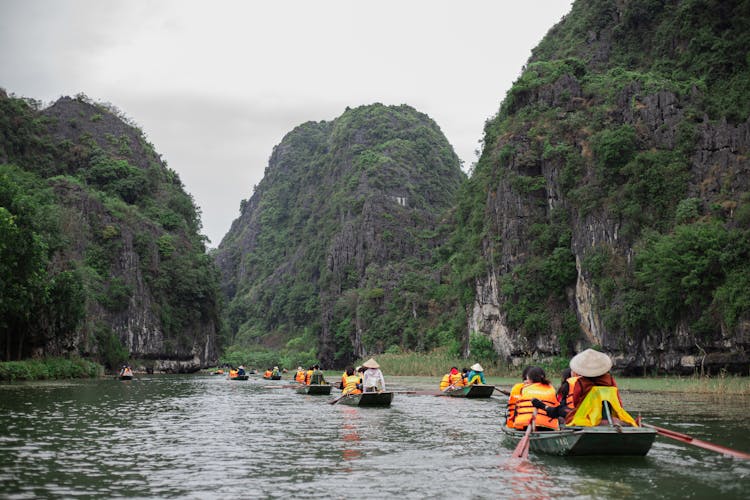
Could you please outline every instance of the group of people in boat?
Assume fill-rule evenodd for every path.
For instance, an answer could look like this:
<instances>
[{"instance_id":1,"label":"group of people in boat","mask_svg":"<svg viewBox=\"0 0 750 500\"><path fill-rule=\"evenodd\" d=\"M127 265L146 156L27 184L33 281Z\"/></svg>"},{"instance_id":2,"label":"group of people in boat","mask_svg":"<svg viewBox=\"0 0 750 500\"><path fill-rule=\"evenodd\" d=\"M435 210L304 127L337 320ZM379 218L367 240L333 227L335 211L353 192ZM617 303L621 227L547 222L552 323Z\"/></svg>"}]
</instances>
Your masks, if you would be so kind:
<instances>
[{"instance_id":1,"label":"group of people in boat","mask_svg":"<svg viewBox=\"0 0 750 500\"><path fill-rule=\"evenodd\" d=\"M593 349L586 349L571 359L569 368L564 373L560 387L556 390L549 381L543 369L537 366L527 366L522 373L522 381L514 385L509 396L506 419L506 427L524 431L530 424L537 431L557 431L561 425L572 426L596 426L606 420L606 423L636 426L635 420L623 409L616 383L610 372L612 361L609 356Z\"/></svg>"},{"instance_id":2,"label":"group of people in boat","mask_svg":"<svg viewBox=\"0 0 750 500\"><path fill-rule=\"evenodd\" d=\"M278 366L274 366L273 368L269 368L265 371L263 376L266 378L275 377L280 376L280 372Z\"/></svg>"},{"instance_id":3,"label":"group of people in boat","mask_svg":"<svg viewBox=\"0 0 750 500\"><path fill-rule=\"evenodd\" d=\"M382 392L386 391L385 381L379 365L372 357L360 366L354 367L350 365L346 367L345 371L342 375L340 386L343 395L352 394L360 394L364 392Z\"/></svg>"},{"instance_id":4,"label":"group of people in boat","mask_svg":"<svg viewBox=\"0 0 750 500\"><path fill-rule=\"evenodd\" d=\"M305 371L302 366L298 366L294 378L295 381L301 384L308 385L323 385L328 383L325 380L324 375L318 364L314 364Z\"/></svg>"},{"instance_id":5,"label":"group of people in boat","mask_svg":"<svg viewBox=\"0 0 750 500\"><path fill-rule=\"evenodd\" d=\"M483 367L478 363L476 363L469 368L463 368L461 372L459 372L457 367L453 366L448 373L443 376L440 383L440 390L445 392L450 389L460 388L476 384L486 384Z\"/></svg>"}]
</instances>

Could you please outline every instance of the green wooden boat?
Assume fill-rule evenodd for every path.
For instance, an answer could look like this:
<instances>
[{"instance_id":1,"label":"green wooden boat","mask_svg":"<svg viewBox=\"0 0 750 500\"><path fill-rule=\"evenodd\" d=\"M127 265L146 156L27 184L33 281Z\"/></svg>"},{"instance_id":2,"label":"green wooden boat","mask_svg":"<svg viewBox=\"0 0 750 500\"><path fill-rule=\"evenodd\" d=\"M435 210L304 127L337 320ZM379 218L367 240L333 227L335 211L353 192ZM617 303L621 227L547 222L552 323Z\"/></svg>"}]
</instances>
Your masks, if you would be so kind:
<instances>
[{"instance_id":1,"label":"green wooden boat","mask_svg":"<svg viewBox=\"0 0 750 500\"><path fill-rule=\"evenodd\" d=\"M331 393L332 386L327 384L312 384L310 385L303 385L295 389L298 394L318 395L330 395Z\"/></svg>"},{"instance_id":2,"label":"green wooden boat","mask_svg":"<svg viewBox=\"0 0 750 500\"><path fill-rule=\"evenodd\" d=\"M459 387L445 392L444 395L452 397L477 398L490 398L494 391L494 386L490 385L481 385L475 384L467 387Z\"/></svg>"},{"instance_id":3,"label":"green wooden boat","mask_svg":"<svg viewBox=\"0 0 750 500\"><path fill-rule=\"evenodd\" d=\"M394 394L393 392L367 392L369 393L353 394L343 396L338 403L352 406L367 407L390 407Z\"/></svg>"},{"instance_id":4,"label":"green wooden boat","mask_svg":"<svg viewBox=\"0 0 750 500\"><path fill-rule=\"evenodd\" d=\"M558 431L534 432L530 433L529 448L533 452L564 456L595 456L599 455L630 456L645 456L651 448L656 436L656 430L643 427L620 427L607 425L592 427L564 427ZM524 431L503 427L503 431L514 445L524 437Z\"/></svg>"}]
</instances>

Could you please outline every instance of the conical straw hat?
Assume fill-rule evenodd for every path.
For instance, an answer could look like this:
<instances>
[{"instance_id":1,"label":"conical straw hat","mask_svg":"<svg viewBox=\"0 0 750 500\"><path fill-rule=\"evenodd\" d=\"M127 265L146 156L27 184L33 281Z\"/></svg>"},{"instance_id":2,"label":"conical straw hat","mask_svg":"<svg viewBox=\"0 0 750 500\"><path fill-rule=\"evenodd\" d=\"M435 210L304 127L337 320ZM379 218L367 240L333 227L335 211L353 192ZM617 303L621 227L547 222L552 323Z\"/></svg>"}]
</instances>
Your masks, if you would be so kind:
<instances>
[{"instance_id":1,"label":"conical straw hat","mask_svg":"<svg viewBox=\"0 0 750 500\"><path fill-rule=\"evenodd\" d=\"M479 371L483 371L483 367L478 363L476 363L470 367L472 371L473 370L479 372Z\"/></svg>"},{"instance_id":2,"label":"conical straw hat","mask_svg":"<svg viewBox=\"0 0 750 500\"><path fill-rule=\"evenodd\" d=\"M610 370L613 364L611 358L607 355L590 348L583 351L572 358L570 362L570 369L580 375L586 377L597 377L606 373Z\"/></svg>"},{"instance_id":3,"label":"conical straw hat","mask_svg":"<svg viewBox=\"0 0 750 500\"><path fill-rule=\"evenodd\" d=\"M375 358L371 358L361 365L366 368L374 368L372 369L380 368L380 365L373 359Z\"/></svg>"}]
</instances>

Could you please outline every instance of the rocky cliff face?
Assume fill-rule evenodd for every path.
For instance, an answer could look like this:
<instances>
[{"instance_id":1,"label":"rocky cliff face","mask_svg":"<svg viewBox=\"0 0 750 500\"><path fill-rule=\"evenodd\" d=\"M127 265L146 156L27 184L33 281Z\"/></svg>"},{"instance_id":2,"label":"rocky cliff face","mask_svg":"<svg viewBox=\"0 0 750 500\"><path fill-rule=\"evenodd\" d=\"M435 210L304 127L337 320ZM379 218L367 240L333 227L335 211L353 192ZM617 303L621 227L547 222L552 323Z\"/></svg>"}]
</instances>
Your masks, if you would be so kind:
<instances>
[{"instance_id":1,"label":"rocky cliff face","mask_svg":"<svg viewBox=\"0 0 750 500\"><path fill-rule=\"evenodd\" d=\"M463 178L456 155L432 120L407 106L387 107L380 104L351 109L332 122L306 123L291 131L274 150L263 178L250 199L242 204L240 214L214 255L222 274L222 286L230 304L228 317L237 345L309 349L329 366L394 345L406 345L414 339L407 339L403 331L410 325L390 317L419 308L419 313L407 314L416 322L427 305L402 302L407 295L399 295L405 276L416 276L419 283L434 282L427 269L436 241L435 229L439 212L449 206L453 195ZM378 322L384 317L392 318L389 324Z\"/></svg>"},{"instance_id":2,"label":"rocky cliff face","mask_svg":"<svg viewBox=\"0 0 750 500\"><path fill-rule=\"evenodd\" d=\"M200 223L191 199L184 191L176 173L168 169L139 130L122 119L113 108L92 103L84 98L62 98L49 108L39 111L19 106L6 96L5 117L30 126L34 132L26 137L7 136L2 148L5 162L15 164L38 176L39 184L51 187L57 207L56 223L61 236L52 238L54 246L49 266L52 273L68 270L81 282L84 313L80 321L67 331L50 331L17 355L63 355L73 353L97 356L111 365L130 359L156 371L194 371L217 361L218 293L216 274L199 234Z\"/></svg>"},{"instance_id":3,"label":"rocky cliff face","mask_svg":"<svg viewBox=\"0 0 750 500\"><path fill-rule=\"evenodd\" d=\"M475 276L475 301L468 314L468 329L491 337L499 353L519 363L525 358L567 355L594 344L612 354L618 369L631 373L659 370L687 373L724 370L747 373L750 310L743 291L747 252L750 126L746 112L747 92L731 106L721 105L721 92L732 94L736 89L725 84L747 76L747 61L732 65L703 46L687 48L691 37L727 39L738 36L749 19L734 2L714 5L700 16L690 2L598 2L576 2L570 15L550 31L507 96L498 116L486 126L484 150L475 173L489 189L482 205L487 233L479 250L486 271ZM687 33L675 27L691 26Z\"/></svg>"}]
</instances>

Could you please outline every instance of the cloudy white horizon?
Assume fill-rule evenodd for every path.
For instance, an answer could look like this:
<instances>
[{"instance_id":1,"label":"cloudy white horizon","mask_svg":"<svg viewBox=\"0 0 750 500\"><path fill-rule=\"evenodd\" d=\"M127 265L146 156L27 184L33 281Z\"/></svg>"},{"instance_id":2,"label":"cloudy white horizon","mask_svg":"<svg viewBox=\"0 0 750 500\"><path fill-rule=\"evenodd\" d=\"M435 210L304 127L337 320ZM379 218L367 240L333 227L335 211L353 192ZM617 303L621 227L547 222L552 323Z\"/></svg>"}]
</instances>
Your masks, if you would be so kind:
<instances>
[{"instance_id":1,"label":"cloudy white horizon","mask_svg":"<svg viewBox=\"0 0 750 500\"><path fill-rule=\"evenodd\" d=\"M245 1L118 0L2 0L0 8L0 87L16 95L50 103L62 96L83 93L96 101L112 103L139 125L160 154L178 174L202 211L203 230L215 248L239 214L240 201L251 197L254 184L259 184L273 148L294 127L308 121L331 121L347 108L378 102L389 105L407 104L430 116L439 125L467 169L475 162L485 121L496 113L502 100L541 38L570 10L571 0L482 0L454 2L440 0L322 1L301 0Z\"/></svg>"}]
</instances>

